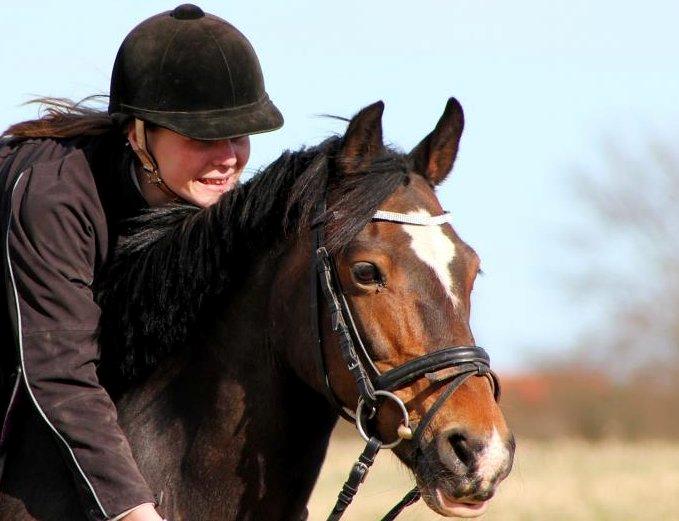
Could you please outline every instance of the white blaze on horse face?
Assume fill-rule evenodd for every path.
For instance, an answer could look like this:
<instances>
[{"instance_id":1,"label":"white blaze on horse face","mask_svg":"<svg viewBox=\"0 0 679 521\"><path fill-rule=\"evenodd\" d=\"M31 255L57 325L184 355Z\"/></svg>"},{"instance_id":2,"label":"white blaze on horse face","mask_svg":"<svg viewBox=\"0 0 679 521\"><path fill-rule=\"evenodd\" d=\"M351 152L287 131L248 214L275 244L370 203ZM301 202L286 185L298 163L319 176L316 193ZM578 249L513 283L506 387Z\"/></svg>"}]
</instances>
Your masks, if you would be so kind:
<instances>
[{"instance_id":1,"label":"white blaze on horse face","mask_svg":"<svg viewBox=\"0 0 679 521\"><path fill-rule=\"evenodd\" d=\"M417 256L435 272L447 295L456 307L459 303L459 298L454 292L453 281L450 266L456 254L455 246L451 239L443 232L443 225L418 225L402 224L403 229L411 238L410 246ZM425 209L419 209L408 213L408 215L423 216L432 216Z\"/></svg>"}]
</instances>

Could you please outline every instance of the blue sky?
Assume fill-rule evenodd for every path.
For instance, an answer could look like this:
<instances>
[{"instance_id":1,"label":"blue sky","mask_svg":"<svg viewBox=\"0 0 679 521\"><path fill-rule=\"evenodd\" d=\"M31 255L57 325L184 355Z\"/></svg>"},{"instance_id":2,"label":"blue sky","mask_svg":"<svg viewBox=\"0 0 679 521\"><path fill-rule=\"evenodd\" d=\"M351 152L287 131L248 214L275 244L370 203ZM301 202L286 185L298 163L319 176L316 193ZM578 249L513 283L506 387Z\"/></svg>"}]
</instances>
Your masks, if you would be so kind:
<instances>
[{"instance_id":1,"label":"blue sky","mask_svg":"<svg viewBox=\"0 0 679 521\"><path fill-rule=\"evenodd\" d=\"M200 2L201 7L234 23L250 38L261 59L269 94L285 115L286 125L280 132L253 137L252 170L269 163L283 150L317 142L343 126L316 115L326 113L349 116L378 98L385 101L384 131L386 139L408 151L434 126L449 96L456 96L464 106L467 124L456 168L439 193L445 207L453 213L455 230L479 252L486 275L478 281L473 299L473 327L478 343L489 349L496 368L506 371L522 370L535 352L557 352L570 344L597 318L587 306L564 289L568 276L581 260L565 239L571 229L588 223L572 193L572 175L577 168L596 172L607 139L635 148L651 133L671 143L679 131L679 69L677 65L679 4L667 1L628 2L572 0L568 1L426 0L419 2L350 0L342 2ZM113 58L123 37L138 21L176 4L154 1L30 1L0 5L1 127L35 115L35 109L19 105L35 94L76 98L107 91Z\"/></svg>"}]
</instances>

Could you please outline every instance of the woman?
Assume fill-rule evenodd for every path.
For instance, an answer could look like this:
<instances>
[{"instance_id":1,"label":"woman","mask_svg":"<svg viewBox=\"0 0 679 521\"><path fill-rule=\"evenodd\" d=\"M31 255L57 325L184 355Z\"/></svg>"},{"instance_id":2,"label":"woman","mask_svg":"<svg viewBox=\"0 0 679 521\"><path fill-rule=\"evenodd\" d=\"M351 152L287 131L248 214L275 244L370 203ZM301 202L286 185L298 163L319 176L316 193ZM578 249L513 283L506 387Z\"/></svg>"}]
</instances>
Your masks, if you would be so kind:
<instances>
[{"instance_id":1,"label":"woman","mask_svg":"<svg viewBox=\"0 0 679 521\"><path fill-rule=\"evenodd\" d=\"M100 311L93 298L93 286L115 243L120 222L146 208L180 199L205 208L236 185L249 156L249 135L279 128L284 120L266 94L258 59L248 40L233 26L189 3L142 22L124 39L113 67L108 114L53 100L46 117L14 125L5 132L0 152L0 167L4 285L8 297L0 299L0 336L4 418L0 444L7 473L18 472L10 463L14 454L39 441L40 436L49 437L74 480L66 484L78 493L87 520L160 521L154 508L155 499L134 462L127 440L117 424L114 405L96 377L98 355L95 334Z\"/></svg>"}]
</instances>

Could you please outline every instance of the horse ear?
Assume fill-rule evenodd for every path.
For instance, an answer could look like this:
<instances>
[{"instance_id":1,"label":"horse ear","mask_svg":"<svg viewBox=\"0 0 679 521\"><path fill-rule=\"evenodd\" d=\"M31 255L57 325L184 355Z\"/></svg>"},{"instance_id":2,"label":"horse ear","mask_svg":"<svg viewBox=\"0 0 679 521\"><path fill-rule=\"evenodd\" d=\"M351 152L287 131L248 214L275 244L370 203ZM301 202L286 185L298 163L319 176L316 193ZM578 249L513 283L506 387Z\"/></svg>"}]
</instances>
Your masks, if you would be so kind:
<instances>
[{"instance_id":1,"label":"horse ear","mask_svg":"<svg viewBox=\"0 0 679 521\"><path fill-rule=\"evenodd\" d=\"M338 164L343 173L350 174L360 171L367 166L373 157L383 148L381 120L384 108L384 104L381 100L364 108L352 118L344 135L338 156Z\"/></svg>"},{"instance_id":2,"label":"horse ear","mask_svg":"<svg viewBox=\"0 0 679 521\"><path fill-rule=\"evenodd\" d=\"M442 182L451 170L457 154L460 140L464 125L464 117L461 105L455 98L451 97L447 102L444 112L433 131L428 135L410 152L409 156L413 162L415 170L436 185Z\"/></svg>"}]
</instances>

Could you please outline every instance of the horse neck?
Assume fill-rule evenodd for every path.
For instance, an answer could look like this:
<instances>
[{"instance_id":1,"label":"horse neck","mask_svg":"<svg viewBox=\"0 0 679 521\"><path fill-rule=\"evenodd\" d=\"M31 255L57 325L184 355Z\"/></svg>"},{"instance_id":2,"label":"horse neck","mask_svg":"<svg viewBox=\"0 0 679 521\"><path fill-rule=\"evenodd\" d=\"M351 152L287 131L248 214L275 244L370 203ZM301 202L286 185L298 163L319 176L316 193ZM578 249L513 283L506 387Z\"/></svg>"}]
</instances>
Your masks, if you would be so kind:
<instances>
[{"instance_id":1,"label":"horse neck","mask_svg":"<svg viewBox=\"0 0 679 521\"><path fill-rule=\"evenodd\" d=\"M286 298L278 281L281 276L294 287L295 282L286 268L300 262L291 252L278 259L264 258L254 265L253 273L219 318L183 356L167 361L146 384L124 398L121 403L121 423L129 433L137 461L154 488L168 498L166 515L179 514L191 519L272 519L272 512L278 512L282 518L301 515L319 471L336 417L323 398L302 381L289 364L291 352L300 350L300 331L307 331L310 318L307 312L297 313L292 309L280 310L280 304Z\"/></svg>"}]
</instances>

